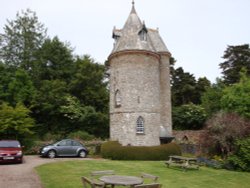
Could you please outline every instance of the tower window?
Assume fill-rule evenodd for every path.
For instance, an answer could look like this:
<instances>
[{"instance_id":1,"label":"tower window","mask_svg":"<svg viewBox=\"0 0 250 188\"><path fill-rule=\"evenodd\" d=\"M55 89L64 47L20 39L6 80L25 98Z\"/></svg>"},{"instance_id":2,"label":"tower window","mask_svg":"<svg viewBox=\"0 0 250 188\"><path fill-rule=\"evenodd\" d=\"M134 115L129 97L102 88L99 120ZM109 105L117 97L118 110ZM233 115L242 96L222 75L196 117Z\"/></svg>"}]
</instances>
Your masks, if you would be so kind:
<instances>
[{"instance_id":1,"label":"tower window","mask_svg":"<svg viewBox=\"0 0 250 188\"><path fill-rule=\"evenodd\" d=\"M146 27L145 23L144 21L141 29L138 34L139 34L140 40L143 41L147 41L147 35L148 31Z\"/></svg>"},{"instance_id":2,"label":"tower window","mask_svg":"<svg viewBox=\"0 0 250 188\"><path fill-rule=\"evenodd\" d=\"M116 90L115 95L115 107L120 107L122 102L121 92L118 90Z\"/></svg>"},{"instance_id":3,"label":"tower window","mask_svg":"<svg viewBox=\"0 0 250 188\"><path fill-rule=\"evenodd\" d=\"M136 133L139 134L144 134L145 133L144 124L144 120L141 116L139 117L138 118L136 124L137 124L136 127Z\"/></svg>"},{"instance_id":4,"label":"tower window","mask_svg":"<svg viewBox=\"0 0 250 188\"><path fill-rule=\"evenodd\" d=\"M141 31L139 35L140 35L140 40L143 41L147 41L147 32L143 30L142 29L142 33Z\"/></svg>"}]
</instances>

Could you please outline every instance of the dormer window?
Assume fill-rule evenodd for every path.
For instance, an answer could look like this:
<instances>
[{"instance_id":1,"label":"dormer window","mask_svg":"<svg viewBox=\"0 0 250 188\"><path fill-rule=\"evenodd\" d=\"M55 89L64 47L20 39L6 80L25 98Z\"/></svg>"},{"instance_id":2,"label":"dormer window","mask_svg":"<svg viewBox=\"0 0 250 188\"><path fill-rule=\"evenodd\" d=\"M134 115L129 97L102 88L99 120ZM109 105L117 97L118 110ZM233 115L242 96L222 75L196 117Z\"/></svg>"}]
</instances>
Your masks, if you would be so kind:
<instances>
[{"instance_id":1,"label":"dormer window","mask_svg":"<svg viewBox=\"0 0 250 188\"><path fill-rule=\"evenodd\" d=\"M113 34L113 37L115 41L116 43L120 37L120 36Z\"/></svg>"},{"instance_id":2,"label":"dormer window","mask_svg":"<svg viewBox=\"0 0 250 188\"><path fill-rule=\"evenodd\" d=\"M144 21L142 27L143 28L139 31L138 35L139 34L141 42L142 41L147 41L147 35L148 31L146 27Z\"/></svg>"},{"instance_id":3,"label":"dormer window","mask_svg":"<svg viewBox=\"0 0 250 188\"><path fill-rule=\"evenodd\" d=\"M140 40L143 41L147 41L147 33L144 31L140 33Z\"/></svg>"},{"instance_id":4,"label":"dormer window","mask_svg":"<svg viewBox=\"0 0 250 188\"><path fill-rule=\"evenodd\" d=\"M118 41L121 36L122 32L123 31L115 28L117 27L114 27L112 36L116 43Z\"/></svg>"}]
</instances>

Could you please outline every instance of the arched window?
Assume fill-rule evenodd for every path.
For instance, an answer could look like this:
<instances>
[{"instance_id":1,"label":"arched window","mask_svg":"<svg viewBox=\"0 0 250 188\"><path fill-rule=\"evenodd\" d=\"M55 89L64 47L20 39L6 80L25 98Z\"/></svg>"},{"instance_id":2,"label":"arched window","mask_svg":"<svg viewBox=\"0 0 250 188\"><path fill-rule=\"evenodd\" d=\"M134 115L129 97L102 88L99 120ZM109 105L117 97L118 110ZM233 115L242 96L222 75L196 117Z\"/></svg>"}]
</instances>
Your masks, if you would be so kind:
<instances>
[{"instance_id":1,"label":"arched window","mask_svg":"<svg viewBox=\"0 0 250 188\"><path fill-rule=\"evenodd\" d=\"M187 136L186 135L182 138L182 142L187 143L189 140Z\"/></svg>"},{"instance_id":2,"label":"arched window","mask_svg":"<svg viewBox=\"0 0 250 188\"><path fill-rule=\"evenodd\" d=\"M116 90L115 95L115 107L120 107L121 105L122 100L121 93L119 90Z\"/></svg>"},{"instance_id":3,"label":"arched window","mask_svg":"<svg viewBox=\"0 0 250 188\"><path fill-rule=\"evenodd\" d=\"M144 120L141 116L139 117L138 118L136 124L136 133L139 134L144 134L145 133L144 124Z\"/></svg>"}]
</instances>

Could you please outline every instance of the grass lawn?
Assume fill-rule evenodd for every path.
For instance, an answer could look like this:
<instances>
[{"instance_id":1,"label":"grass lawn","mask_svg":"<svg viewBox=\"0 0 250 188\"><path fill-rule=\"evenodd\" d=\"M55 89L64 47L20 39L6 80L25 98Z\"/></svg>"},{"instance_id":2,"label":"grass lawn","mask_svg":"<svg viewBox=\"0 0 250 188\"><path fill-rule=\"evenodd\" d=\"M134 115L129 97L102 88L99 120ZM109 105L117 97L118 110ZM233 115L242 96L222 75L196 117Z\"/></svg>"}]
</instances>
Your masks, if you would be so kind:
<instances>
[{"instance_id":1,"label":"grass lawn","mask_svg":"<svg viewBox=\"0 0 250 188\"><path fill-rule=\"evenodd\" d=\"M47 164L37 167L36 170L38 173L45 188L81 188L82 184L80 178L82 176L89 176L90 172L96 170L115 170L115 173L119 175L130 175L139 176L141 172L153 174L159 176L159 183L163 184L163 187L170 188L250 188L250 173L236 172L224 170L219 170L203 167L200 168L200 170L193 170L191 169L185 172L180 169L181 168L173 167L167 168L163 161L121 161L99 160L85 160L81 161L75 160L77 161L72 161L62 162Z\"/></svg>"}]
</instances>

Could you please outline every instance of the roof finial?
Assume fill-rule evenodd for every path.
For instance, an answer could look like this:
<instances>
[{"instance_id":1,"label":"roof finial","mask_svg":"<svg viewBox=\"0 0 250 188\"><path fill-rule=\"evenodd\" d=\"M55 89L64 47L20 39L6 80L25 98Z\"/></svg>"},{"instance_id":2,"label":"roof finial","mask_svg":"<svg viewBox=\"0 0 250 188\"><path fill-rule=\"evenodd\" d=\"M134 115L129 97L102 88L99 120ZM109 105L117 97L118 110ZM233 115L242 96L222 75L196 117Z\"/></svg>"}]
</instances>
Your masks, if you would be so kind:
<instances>
[{"instance_id":1,"label":"roof finial","mask_svg":"<svg viewBox=\"0 0 250 188\"><path fill-rule=\"evenodd\" d=\"M135 13L136 14L135 8L134 4L135 4L134 0L132 0L132 8L131 13Z\"/></svg>"}]
</instances>

